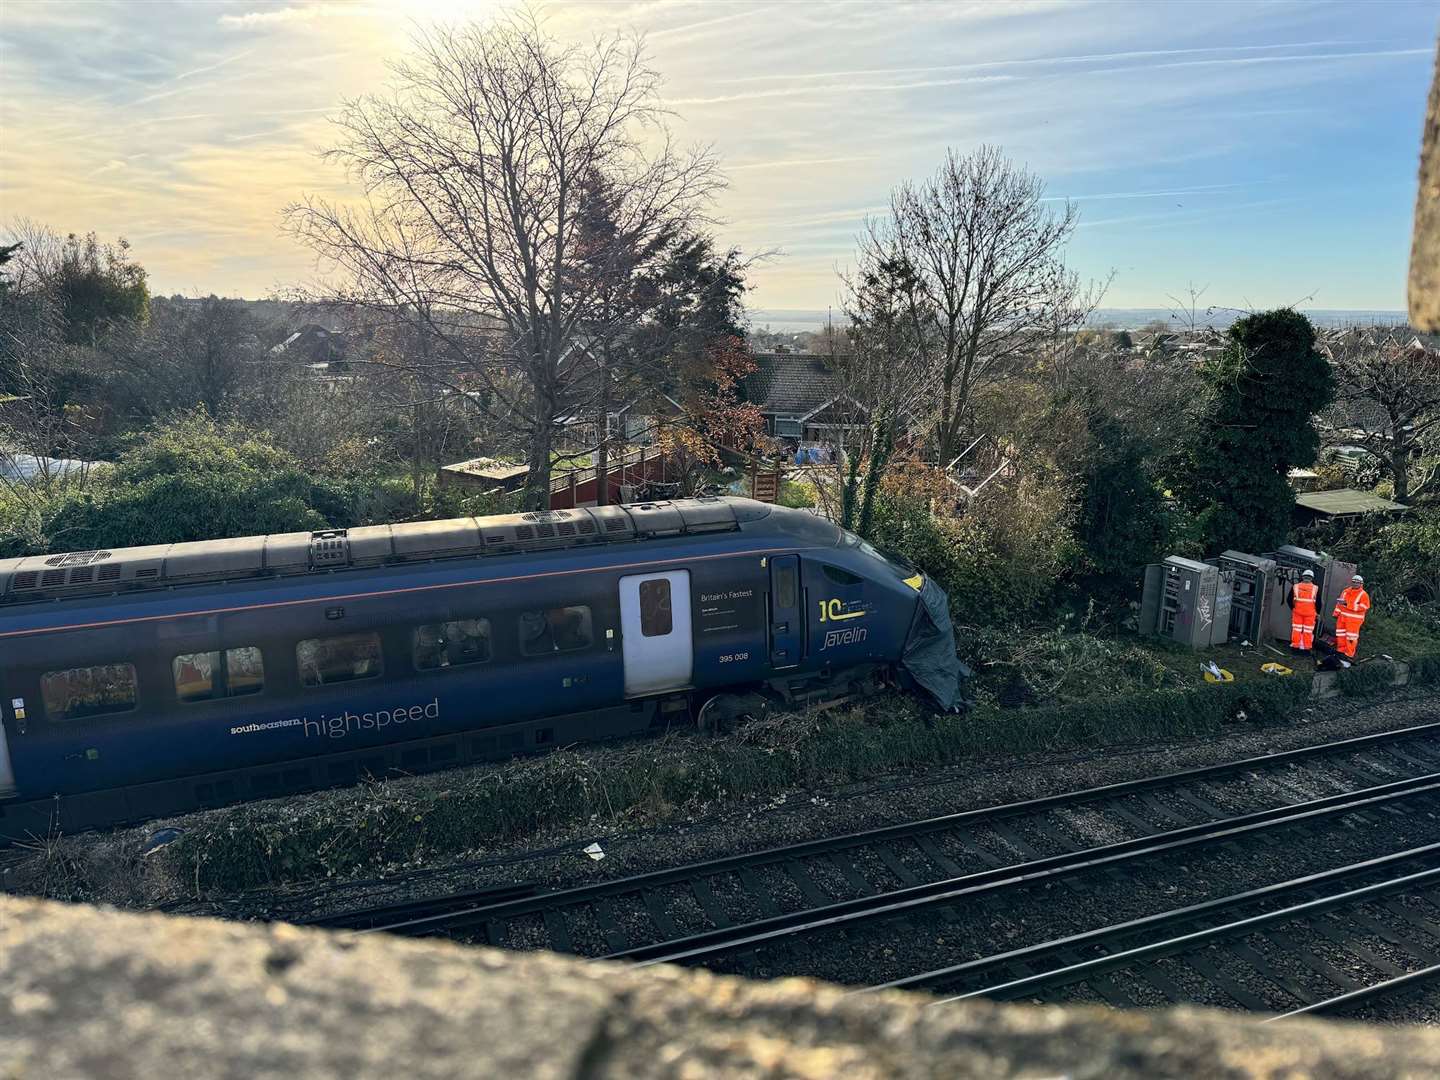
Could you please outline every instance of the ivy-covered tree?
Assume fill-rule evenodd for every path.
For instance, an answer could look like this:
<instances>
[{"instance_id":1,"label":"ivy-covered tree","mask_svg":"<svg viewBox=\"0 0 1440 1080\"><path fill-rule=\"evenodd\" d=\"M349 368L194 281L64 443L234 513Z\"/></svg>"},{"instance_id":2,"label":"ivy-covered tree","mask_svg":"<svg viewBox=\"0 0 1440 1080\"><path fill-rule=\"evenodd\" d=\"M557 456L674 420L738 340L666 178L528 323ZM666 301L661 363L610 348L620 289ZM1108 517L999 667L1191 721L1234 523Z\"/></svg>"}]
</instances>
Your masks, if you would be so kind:
<instances>
[{"instance_id":1,"label":"ivy-covered tree","mask_svg":"<svg viewBox=\"0 0 1440 1080\"><path fill-rule=\"evenodd\" d=\"M1272 549L1286 538L1295 497L1286 477L1290 468L1314 463L1320 444L1313 417L1334 398L1335 386L1329 363L1316 349L1314 329L1306 317L1289 308L1252 314L1235 322L1228 331L1227 347L1219 357L1205 361L1201 372L1212 397L1191 443L1179 457L1175 486L1196 517L1207 550L1235 549L1254 552Z\"/></svg>"}]
</instances>

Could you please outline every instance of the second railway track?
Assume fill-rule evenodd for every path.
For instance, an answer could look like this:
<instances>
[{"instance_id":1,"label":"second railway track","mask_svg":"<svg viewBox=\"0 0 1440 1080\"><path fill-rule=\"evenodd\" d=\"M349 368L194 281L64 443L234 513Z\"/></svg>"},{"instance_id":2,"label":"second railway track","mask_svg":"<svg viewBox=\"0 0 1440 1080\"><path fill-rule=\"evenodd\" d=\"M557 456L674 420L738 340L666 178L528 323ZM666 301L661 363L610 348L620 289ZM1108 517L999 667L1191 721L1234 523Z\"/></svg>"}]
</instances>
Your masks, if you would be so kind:
<instances>
[{"instance_id":1,"label":"second railway track","mask_svg":"<svg viewBox=\"0 0 1440 1080\"><path fill-rule=\"evenodd\" d=\"M1297 789L1342 794L1440 770L1440 726L1437 722L1159 776L978 809L551 891L533 890L522 884L355 910L310 920L311 925L382 931L413 936L447 936L508 947L548 948L585 955L604 955L852 899L880 896L903 889L1097 847L1096 840L1134 840L1293 804Z\"/></svg>"},{"instance_id":2,"label":"second railway track","mask_svg":"<svg viewBox=\"0 0 1440 1080\"><path fill-rule=\"evenodd\" d=\"M920 990L949 995L941 1003L972 997L1037 1002L1091 1000L1123 1008L1185 1002L1293 1015L1334 1013L1423 986L1440 976L1440 844L1433 844L1216 899L917 974L871 988Z\"/></svg>"}]
</instances>

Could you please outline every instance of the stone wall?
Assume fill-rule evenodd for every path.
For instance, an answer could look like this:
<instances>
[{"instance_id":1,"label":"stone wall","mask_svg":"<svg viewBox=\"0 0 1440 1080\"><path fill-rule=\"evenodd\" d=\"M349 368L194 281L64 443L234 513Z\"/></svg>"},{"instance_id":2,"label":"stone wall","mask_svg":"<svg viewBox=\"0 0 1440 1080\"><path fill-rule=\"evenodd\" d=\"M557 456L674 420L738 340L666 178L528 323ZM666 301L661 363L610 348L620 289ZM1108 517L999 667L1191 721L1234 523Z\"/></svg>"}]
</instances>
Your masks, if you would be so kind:
<instances>
[{"instance_id":1,"label":"stone wall","mask_svg":"<svg viewBox=\"0 0 1440 1080\"><path fill-rule=\"evenodd\" d=\"M914 994L855 995L804 979L761 984L670 968L636 970L542 954L520 954L374 936L345 936L289 927L139 915L0 897L0 1079L59 1080L69 1077L199 1078L658 1077L1054 1077L1091 1078L1168 1077L1431 1077L1440 1075L1440 1032L1299 1021L1263 1026L1250 1017L1189 1010L1129 1014L1086 1009L1004 1007L981 1002L942 1006Z\"/></svg>"}]
</instances>

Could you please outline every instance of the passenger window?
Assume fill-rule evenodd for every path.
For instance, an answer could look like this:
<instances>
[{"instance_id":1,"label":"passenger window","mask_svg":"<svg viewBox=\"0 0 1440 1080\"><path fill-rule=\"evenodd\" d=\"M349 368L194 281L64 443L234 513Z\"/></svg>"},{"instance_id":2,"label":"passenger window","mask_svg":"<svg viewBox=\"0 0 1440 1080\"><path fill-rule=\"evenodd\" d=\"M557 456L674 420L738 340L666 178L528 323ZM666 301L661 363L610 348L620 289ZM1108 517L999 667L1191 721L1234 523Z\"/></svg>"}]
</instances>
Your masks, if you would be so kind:
<instances>
[{"instance_id":1,"label":"passenger window","mask_svg":"<svg viewBox=\"0 0 1440 1080\"><path fill-rule=\"evenodd\" d=\"M672 632L673 624L671 597L671 582L667 579L662 578L641 582L638 591L639 596L640 618L642 635L646 637L666 636Z\"/></svg>"},{"instance_id":2,"label":"passenger window","mask_svg":"<svg viewBox=\"0 0 1440 1080\"><path fill-rule=\"evenodd\" d=\"M241 647L220 651L212 651L176 656L171 663L177 698L182 702L192 702L260 693L264 684L263 662L260 650L255 647Z\"/></svg>"},{"instance_id":3,"label":"passenger window","mask_svg":"<svg viewBox=\"0 0 1440 1080\"><path fill-rule=\"evenodd\" d=\"M41 677L41 691L47 717L52 721L68 721L133 710L137 703L137 684L135 668L132 664L124 663L80 668L46 673Z\"/></svg>"},{"instance_id":4,"label":"passenger window","mask_svg":"<svg viewBox=\"0 0 1440 1080\"><path fill-rule=\"evenodd\" d=\"M492 655L490 622L486 619L469 619L422 625L414 629L412 638L414 663L417 670L432 670L489 661Z\"/></svg>"},{"instance_id":5,"label":"passenger window","mask_svg":"<svg viewBox=\"0 0 1440 1080\"><path fill-rule=\"evenodd\" d=\"M776 568L775 578L776 596L775 603L777 608L786 609L794 609L797 605L797 576L796 569L793 564L786 563Z\"/></svg>"},{"instance_id":6,"label":"passenger window","mask_svg":"<svg viewBox=\"0 0 1440 1080\"><path fill-rule=\"evenodd\" d=\"M381 643L378 634L364 633L301 641L296 648L297 665L302 683L306 688L377 677L382 673Z\"/></svg>"},{"instance_id":7,"label":"passenger window","mask_svg":"<svg viewBox=\"0 0 1440 1080\"><path fill-rule=\"evenodd\" d=\"M822 570L827 579L838 585L851 586L862 584L862 578L844 569L827 564L822 564Z\"/></svg>"},{"instance_id":8,"label":"passenger window","mask_svg":"<svg viewBox=\"0 0 1440 1080\"><path fill-rule=\"evenodd\" d=\"M592 621L590 609L586 606L565 606L524 612L520 615L520 641L522 653L526 656L537 656L583 649L592 644Z\"/></svg>"}]
</instances>

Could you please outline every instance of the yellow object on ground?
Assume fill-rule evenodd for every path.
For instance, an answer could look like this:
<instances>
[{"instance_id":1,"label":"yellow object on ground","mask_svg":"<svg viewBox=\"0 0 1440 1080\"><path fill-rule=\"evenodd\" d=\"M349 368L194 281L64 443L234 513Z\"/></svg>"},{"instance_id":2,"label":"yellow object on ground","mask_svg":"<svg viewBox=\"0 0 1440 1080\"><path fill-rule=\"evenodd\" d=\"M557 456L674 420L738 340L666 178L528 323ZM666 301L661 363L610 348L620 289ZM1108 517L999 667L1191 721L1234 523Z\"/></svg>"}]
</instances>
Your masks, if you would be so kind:
<instances>
[{"instance_id":1,"label":"yellow object on ground","mask_svg":"<svg viewBox=\"0 0 1440 1080\"><path fill-rule=\"evenodd\" d=\"M1218 673L1207 670L1204 673L1204 680L1211 683L1228 683L1234 681L1234 674L1225 669L1217 669Z\"/></svg>"},{"instance_id":2,"label":"yellow object on ground","mask_svg":"<svg viewBox=\"0 0 1440 1080\"><path fill-rule=\"evenodd\" d=\"M1294 672L1291 668L1276 662L1269 662L1261 666L1260 670L1264 673L1272 675L1283 676L1291 676Z\"/></svg>"}]
</instances>

